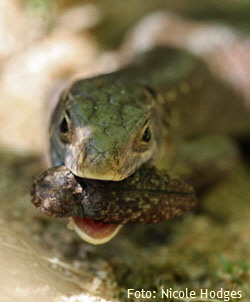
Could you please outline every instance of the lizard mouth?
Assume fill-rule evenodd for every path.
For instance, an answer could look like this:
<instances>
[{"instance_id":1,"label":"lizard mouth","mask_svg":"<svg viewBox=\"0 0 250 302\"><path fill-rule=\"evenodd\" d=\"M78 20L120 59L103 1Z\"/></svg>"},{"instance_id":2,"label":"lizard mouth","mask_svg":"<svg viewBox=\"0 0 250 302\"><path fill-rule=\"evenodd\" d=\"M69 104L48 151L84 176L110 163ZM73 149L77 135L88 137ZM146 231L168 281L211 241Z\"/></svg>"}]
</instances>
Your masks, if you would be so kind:
<instances>
[{"instance_id":1,"label":"lizard mouth","mask_svg":"<svg viewBox=\"0 0 250 302\"><path fill-rule=\"evenodd\" d=\"M95 221L95 220L84 217L83 218L77 217L70 217L69 220L68 228L73 230L77 233L79 237L88 243L95 245L98 245L103 244L109 242L118 233L122 226L121 224L103 223L105 222ZM82 175L77 174L77 175L73 173L77 179L83 179ZM109 180L109 178L107 179L106 177L102 177L101 180ZM90 179L92 178L90 177L86 177L86 178ZM96 178L93 179L96 180Z\"/></svg>"},{"instance_id":2,"label":"lizard mouth","mask_svg":"<svg viewBox=\"0 0 250 302\"><path fill-rule=\"evenodd\" d=\"M82 239L87 242L92 244L97 245L103 244L111 240L118 232L122 226L121 224L114 224L99 222L87 218L71 217L68 226L68 228L73 229L80 237Z\"/></svg>"}]
</instances>

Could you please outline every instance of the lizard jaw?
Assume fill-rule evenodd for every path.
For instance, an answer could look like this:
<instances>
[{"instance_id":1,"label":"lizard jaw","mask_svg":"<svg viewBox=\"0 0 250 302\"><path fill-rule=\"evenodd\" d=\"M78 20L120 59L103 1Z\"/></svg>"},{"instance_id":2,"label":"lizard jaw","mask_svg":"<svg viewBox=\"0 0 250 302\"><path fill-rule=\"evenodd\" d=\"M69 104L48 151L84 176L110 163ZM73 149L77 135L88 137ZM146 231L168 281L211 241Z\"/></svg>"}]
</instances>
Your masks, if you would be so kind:
<instances>
[{"instance_id":1,"label":"lizard jaw","mask_svg":"<svg viewBox=\"0 0 250 302\"><path fill-rule=\"evenodd\" d=\"M73 230L78 234L80 238L89 243L94 245L98 245L103 244L111 240L118 232L121 229L122 225L117 224L113 224L98 222L85 218L83 218L71 217L68 226L68 228Z\"/></svg>"},{"instance_id":2,"label":"lizard jaw","mask_svg":"<svg viewBox=\"0 0 250 302\"><path fill-rule=\"evenodd\" d=\"M122 226L121 224L117 224L105 223L97 221L83 217L84 218L74 217L70 217L69 220L68 228L74 230L80 238L88 243L95 245L99 245L104 244L110 241L118 233ZM76 176L82 178L82 175L72 173ZM109 180L109 178L105 177L100 178L103 180Z\"/></svg>"}]
</instances>

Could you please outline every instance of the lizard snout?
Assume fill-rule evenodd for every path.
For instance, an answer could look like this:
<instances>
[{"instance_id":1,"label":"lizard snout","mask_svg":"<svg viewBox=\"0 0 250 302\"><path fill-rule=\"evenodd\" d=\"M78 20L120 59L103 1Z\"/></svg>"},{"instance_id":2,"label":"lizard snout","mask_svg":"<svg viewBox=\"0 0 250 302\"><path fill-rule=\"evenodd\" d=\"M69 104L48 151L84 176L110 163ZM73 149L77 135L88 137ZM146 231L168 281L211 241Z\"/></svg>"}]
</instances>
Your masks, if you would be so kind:
<instances>
[{"instance_id":1,"label":"lizard snout","mask_svg":"<svg viewBox=\"0 0 250 302\"><path fill-rule=\"evenodd\" d=\"M125 178L129 175L126 170L124 162L117 152L101 152L97 150L93 147L89 146L88 147L84 147L78 155L77 158L75 171L71 171L78 176L84 178L119 181Z\"/></svg>"}]
</instances>

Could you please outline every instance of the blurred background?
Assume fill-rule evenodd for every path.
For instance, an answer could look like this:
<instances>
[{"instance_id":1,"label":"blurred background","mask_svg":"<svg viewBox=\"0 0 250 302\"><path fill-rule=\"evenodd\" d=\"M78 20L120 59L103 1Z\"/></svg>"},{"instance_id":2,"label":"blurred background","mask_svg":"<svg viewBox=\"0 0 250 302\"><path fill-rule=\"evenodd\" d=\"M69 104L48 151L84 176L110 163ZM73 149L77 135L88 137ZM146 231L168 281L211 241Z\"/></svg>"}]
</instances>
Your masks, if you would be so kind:
<instances>
[{"instance_id":1,"label":"blurred background","mask_svg":"<svg viewBox=\"0 0 250 302\"><path fill-rule=\"evenodd\" d=\"M168 285L176 288L189 287L194 289L199 287L241 289L246 293L240 301L248 301L250 276L249 268L250 262L249 229L246 202L249 198L249 175L234 181L233 193L237 194L238 207L230 208L230 204L235 206L235 201L232 197L232 183L224 184L223 192L228 191L231 198L223 197L229 201L220 215L217 210L222 208L219 203L222 199L220 189L207 198L209 216L188 216L179 223L161 226L136 227L136 232L131 237L131 226L105 247L93 247L80 241L74 234L67 230L65 220L47 219L35 211L29 201L29 188L35 174L46 168L45 157L48 147L48 123L51 111L62 88L72 80L115 70L130 61L135 54L158 45L173 45L184 48L203 58L214 72L241 92L250 108L250 0L203 1L139 0L116 1L108 0L0 0L0 171L1 208L0 213L0 262L2 266L0 278L4 282L0 289L0 301L7 301L41 301L85 301L112 301L123 299L126 287L156 289ZM219 221L228 221L222 228L209 217L216 214ZM132 257L139 252L143 263L137 267L137 260ZM175 240L169 235L171 228L175 229ZM187 243L193 246L189 252L185 250ZM215 199L215 210L210 208Z\"/></svg>"}]
</instances>

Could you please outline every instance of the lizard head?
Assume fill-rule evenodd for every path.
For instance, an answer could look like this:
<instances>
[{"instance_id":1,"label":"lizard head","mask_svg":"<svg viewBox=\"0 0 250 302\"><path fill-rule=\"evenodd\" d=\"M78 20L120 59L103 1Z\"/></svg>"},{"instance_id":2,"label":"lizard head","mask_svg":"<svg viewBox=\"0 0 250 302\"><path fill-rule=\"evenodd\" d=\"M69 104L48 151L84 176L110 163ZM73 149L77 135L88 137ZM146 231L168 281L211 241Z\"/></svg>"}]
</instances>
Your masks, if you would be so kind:
<instances>
[{"instance_id":1,"label":"lizard head","mask_svg":"<svg viewBox=\"0 0 250 302\"><path fill-rule=\"evenodd\" d=\"M53 164L64 164L71 172L80 177L94 179L120 181L132 174L144 163L155 156L160 135L160 129L157 128L159 122L157 118L154 93L148 87L138 84L115 84L107 75L85 80L80 80L73 85L61 99L53 115L50 129L51 147L51 152Z\"/></svg>"},{"instance_id":2,"label":"lizard head","mask_svg":"<svg viewBox=\"0 0 250 302\"><path fill-rule=\"evenodd\" d=\"M50 129L51 153L53 165L64 165L75 175L82 178L105 180L120 181L132 174L144 163L155 157L158 146L164 128L160 124L160 119L157 110L155 93L149 88L142 84L120 83L110 74L76 82L61 98L53 114ZM106 224L83 218L72 217L70 225L82 239L93 244L102 244L113 238L120 228L120 225Z\"/></svg>"}]
</instances>

